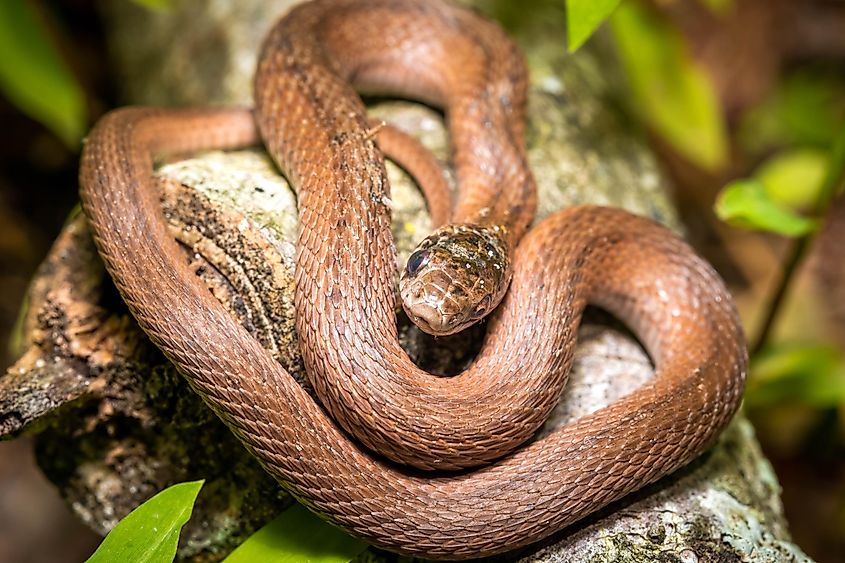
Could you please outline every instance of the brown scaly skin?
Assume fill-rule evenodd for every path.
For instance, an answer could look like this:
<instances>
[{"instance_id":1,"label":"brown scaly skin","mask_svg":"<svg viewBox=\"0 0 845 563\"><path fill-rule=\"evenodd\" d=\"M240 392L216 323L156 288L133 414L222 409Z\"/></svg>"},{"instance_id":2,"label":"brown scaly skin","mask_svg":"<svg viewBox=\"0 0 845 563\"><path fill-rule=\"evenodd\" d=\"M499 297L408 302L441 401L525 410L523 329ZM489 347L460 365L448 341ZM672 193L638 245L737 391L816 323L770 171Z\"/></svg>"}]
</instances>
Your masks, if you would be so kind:
<instances>
[{"instance_id":1,"label":"brown scaly skin","mask_svg":"<svg viewBox=\"0 0 845 563\"><path fill-rule=\"evenodd\" d=\"M517 241L533 215L534 198L522 142L525 75L520 55L499 29L470 12L433 0L323 0L298 7L276 25L265 43L256 81L256 117L271 154L299 190L300 224L296 272L297 327L309 375L324 405L317 405L259 343L235 322L185 265L161 215L151 178L152 156L213 148L234 148L255 141L253 114L233 109L171 111L131 107L107 114L88 136L80 168L81 198L102 258L139 324L185 375L189 382L286 489L326 519L383 548L430 558L472 558L506 551L541 539L689 462L714 441L739 406L748 360L735 308L719 276L681 240L657 224L617 210L583 206L558 212L538 224L513 249L511 287L488 323L487 339L472 366L459 376L441 380L418 371L396 343L389 195L381 154L373 143L364 106L347 83L388 88L446 105L462 190L452 219L461 223L499 225ZM518 449L555 403L572 360L576 327L588 301L613 312L636 332L655 362L655 378L632 394ZM436 469L472 466L510 454L481 469L428 476L370 454L361 444L390 458Z\"/></svg>"}]
</instances>

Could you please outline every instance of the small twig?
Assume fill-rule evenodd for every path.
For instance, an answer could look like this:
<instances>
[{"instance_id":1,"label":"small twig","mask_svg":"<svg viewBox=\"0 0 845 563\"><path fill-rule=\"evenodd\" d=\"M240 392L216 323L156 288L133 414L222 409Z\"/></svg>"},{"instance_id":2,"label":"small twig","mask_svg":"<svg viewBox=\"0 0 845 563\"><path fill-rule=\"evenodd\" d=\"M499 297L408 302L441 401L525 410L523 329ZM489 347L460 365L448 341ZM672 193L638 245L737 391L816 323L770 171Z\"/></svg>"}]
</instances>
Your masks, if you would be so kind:
<instances>
[{"instance_id":1,"label":"small twig","mask_svg":"<svg viewBox=\"0 0 845 563\"><path fill-rule=\"evenodd\" d=\"M806 235L795 240L783 269L783 273L776 289L768 305L765 319L754 343L750 348L750 355L755 356L766 346L785 297L800 263L802 262L812 236Z\"/></svg>"},{"instance_id":2,"label":"small twig","mask_svg":"<svg viewBox=\"0 0 845 563\"><path fill-rule=\"evenodd\" d=\"M371 127L365 132L364 136L365 140L370 140L374 138L383 128L387 126L386 122L382 120L377 123L371 125Z\"/></svg>"}]
</instances>

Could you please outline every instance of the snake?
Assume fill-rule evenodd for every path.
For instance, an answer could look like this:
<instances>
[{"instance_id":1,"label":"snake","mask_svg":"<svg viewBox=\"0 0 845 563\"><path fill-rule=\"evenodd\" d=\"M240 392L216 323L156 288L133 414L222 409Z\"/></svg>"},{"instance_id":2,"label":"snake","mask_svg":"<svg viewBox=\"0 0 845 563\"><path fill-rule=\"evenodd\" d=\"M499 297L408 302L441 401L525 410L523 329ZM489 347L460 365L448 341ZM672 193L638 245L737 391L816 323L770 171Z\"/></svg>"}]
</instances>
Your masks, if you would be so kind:
<instances>
[{"instance_id":1,"label":"snake","mask_svg":"<svg viewBox=\"0 0 845 563\"><path fill-rule=\"evenodd\" d=\"M80 196L98 251L129 309L141 327L271 475L298 500L330 522L384 550L435 559L467 559L505 552L543 539L685 465L712 445L739 407L747 369L747 351L736 309L725 285L714 269L678 236L651 220L607 207L583 205L560 210L532 226L537 192L527 161L524 136L528 75L522 53L499 26L470 10L437 0L317 0L296 6L277 22L263 42L256 73L254 108L118 108L102 117L87 136L80 163ZM225 309L188 269L162 215L152 173L156 159L210 149L237 149L261 140L296 191L299 220L295 273L296 327L306 369L319 401L313 399ZM449 219L420 244L405 266L400 292L407 314L433 333L449 333L487 315L486 336L477 356L463 373L437 378L417 368L398 344L395 253L390 227L391 202L383 155L359 92L395 94L443 108L450 135L459 190L454 205L439 203L439 216ZM633 330L654 363L654 377L620 400L534 439L535 432L558 401L573 360L577 326L588 303L606 309Z\"/></svg>"}]
</instances>

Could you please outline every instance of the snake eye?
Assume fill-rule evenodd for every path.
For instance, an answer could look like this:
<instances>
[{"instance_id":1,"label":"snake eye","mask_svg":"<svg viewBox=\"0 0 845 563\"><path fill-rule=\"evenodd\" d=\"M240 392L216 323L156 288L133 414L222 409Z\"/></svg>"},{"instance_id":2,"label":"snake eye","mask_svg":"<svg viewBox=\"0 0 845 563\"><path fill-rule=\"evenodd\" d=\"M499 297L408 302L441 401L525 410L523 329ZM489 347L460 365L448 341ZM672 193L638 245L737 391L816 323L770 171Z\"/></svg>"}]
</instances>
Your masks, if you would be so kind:
<instances>
[{"instance_id":1,"label":"snake eye","mask_svg":"<svg viewBox=\"0 0 845 563\"><path fill-rule=\"evenodd\" d=\"M472 315L472 319L479 319L486 315L492 300L492 295L487 293L482 299L477 306Z\"/></svg>"},{"instance_id":2,"label":"snake eye","mask_svg":"<svg viewBox=\"0 0 845 563\"><path fill-rule=\"evenodd\" d=\"M417 250L411 254L407 262L406 267L407 274L410 276L415 276L423 266L429 262L430 256L430 252L427 250Z\"/></svg>"}]
</instances>

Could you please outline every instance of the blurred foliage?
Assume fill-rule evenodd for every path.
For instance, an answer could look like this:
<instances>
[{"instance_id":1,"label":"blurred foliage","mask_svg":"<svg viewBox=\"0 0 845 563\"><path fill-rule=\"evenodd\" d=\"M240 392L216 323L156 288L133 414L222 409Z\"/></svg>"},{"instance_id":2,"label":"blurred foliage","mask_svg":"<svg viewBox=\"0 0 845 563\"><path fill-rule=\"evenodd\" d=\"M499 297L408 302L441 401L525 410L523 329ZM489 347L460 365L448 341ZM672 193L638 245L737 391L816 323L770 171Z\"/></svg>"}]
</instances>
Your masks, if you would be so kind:
<instances>
[{"instance_id":1,"label":"blurred foliage","mask_svg":"<svg viewBox=\"0 0 845 563\"><path fill-rule=\"evenodd\" d=\"M165 11L171 9L171 0L132 0L134 3L149 9L157 11Z\"/></svg>"},{"instance_id":2,"label":"blurred foliage","mask_svg":"<svg viewBox=\"0 0 845 563\"><path fill-rule=\"evenodd\" d=\"M756 169L754 175L764 186L767 196L777 204L796 211L812 209L819 200L830 160L828 152L817 148L806 147L785 150L769 158Z\"/></svg>"},{"instance_id":3,"label":"blurred foliage","mask_svg":"<svg viewBox=\"0 0 845 563\"><path fill-rule=\"evenodd\" d=\"M731 182L720 194L715 205L715 211L718 217L734 226L743 228L767 231L793 237L804 235L815 230L818 224L815 220L803 217L777 204L769 195L764 184L758 179L748 179Z\"/></svg>"},{"instance_id":4,"label":"blurred foliage","mask_svg":"<svg viewBox=\"0 0 845 563\"><path fill-rule=\"evenodd\" d=\"M615 10L621 0L566 0L567 41L569 50L574 51L578 49L610 14Z\"/></svg>"},{"instance_id":5,"label":"blurred foliage","mask_svg":"<svg viewBox=\"0 0 845 563\"><path fill-rule=\"evenodd\" d=\"M87 126L87 112L83 90L57 51L48 31L31 4L25 0L1 0L0 6L0 89L5 97L24 113L43 124L71 148L77 147Z\"/></svg>"},{"instance_id":6,"label":"blurred foliage","mask_svg":"<svg viewBox=\"0 0 845 563\"><path fill-rule=\"evenodd\" d=\"M811 145L785 149L766 160L757 168L751 178L736 180L728 184L718 196L714 208L718 217L735 226L776 233L789 237L809 236L818 227L830 202L842 191L843 178L845 174L845 119L841 118L827 126L829 133L827 150L815 148ZM819 100L817 90L809 90L811 99ZM809 217L798 215L799 210L809 212ZM816 134L814 141L822 138Z\"/></svg>"},{"instance_id":7,"label":"blurred foliage","mask_svg":"<svg viewBox=\"0 0 845 563\"><path fill-rule=\"evenodd\" d=\"M743 149L751 154L759 154L785 146L829 149L845 119L845 78L841 74L815 68L801 68L788 74L776 84L774 89L761 104L753 108L744 115L739 126L738 139Z\"/></svg>"},{"instance_id":8,"label":"blurred foliage","mask_svg":"<svg viewBox=\"0 0 845 563\"><path fill-rule=\"evenodd\" d=\"M175 556L181 528L190 518L195 501L204 481L193 481L174 485L157 494L142 504L121 520L107 536L87 563L111 563L135 561L149 563L171 563Z\"/></svg>"},{"instance_id":9,"label":"blurred foliage","mask_svg":"<svg viewBox=\"0 0 845 563\"><path fill-rule=\"evenodd\" d=\"M761 104L747 112L740 122L738 140L743 149L751 155L767 155L749 178L732 181L717 198L715 209L718 216L734 225L780 234L794 239L784 262L780 280L767 307L765 320L752 350L758 352L752 356L745 405L759 415L776 416L777 408L785 406L803 407L820 412L845 407L845 355L841 349L822 341L771 341L772 327L781 315L785 297L790 291L798 272L808 253L817 226L821 224L833 199L843 192L845 176L845 80L820 70L804 69L784 78ZM827 260L842 258L828 256Z\"/></svg>"},{"instance_id":10,"label":"blurred foliage","mask_svg":"<svg viewBox=\"0 0 845 563\"><path fill-rule=\"evenodd\" d=\"M13 358L20 356L24 351L24 347L26 344L25 325L26 317L29 305L29 290L23 296L13 325L10 331L9 341L7 345L8 355Z\"/></svg>"},{"instance_id":11,"label":"blurred foliage","mask_svg":"<svg viewBox=\"0 0 845 563\"><path fill-rule=\"evenodd\" d=\"M566 8L567 32L567 42L569 51L573 52L583 45L598 28L614 11L622 0L565 0ZM724 14L733 9L735 0L698 0L716 14ZM509 5L515 7L521 3L508 1Z\"/></svg>"},{"instance_id":12,"label":"blurred foliage","mask_svg":"<svg viewBox=\"0 0 845 563\"><path fill-rule=\"evenodd\" d=\"M323 521L300 504L294 504L275 519L256 532L226 558L223 563L251 563L257 561L269 563L347 563L368 547L366 543Z\"/></svg>"},{"instance_id":13,"label":"blurred foliage","mask_svg":"<svg viewBox=\"0 0 845 563\"><path fill-rule=\"evenodd\" d=\"M545 17L549 14L554 14L555 21L563 22L565 17L565 6L562 0L524 0L517 2L510 0L477 0L477 7L487 16L495 20L509 33L518 36L527 30L531 30L538 21L539 14Z\"/></svg>"},{"instance_id":14,"label":"blurred foliage","mask_svg":"<svg viewBox=\"0 0 845 563\"><path fill-rule=\"evenodd\" d=\"M838 132L833 140L829 152L829 160L827 170L823 181L819 189L818 197L816 202L815 211L820 215L824 213L834 198L843 193L845 189L845 119L840 119L838 127Z\"/></svg>"},{"instance_id":15,"label":"blurred foliage","mask_svg":"<svg viewBox=\"0 0 845 563\"><path fill-rule=\"evenodd\" d=\"M629 0L620 5L611 19L611 29L618 48L619 57L629 82L635 110L650 127L693 163L707 170L715 170L725 165L728 154L728 142L724 118L713 84L707 75L689 55L685 42L679 31L650 9L638 2Z\"/></svg>"},{"instance_id":16,"label":"blurred foliage","mask_svg":"<svg viewBox=\"0 0 845 563\"><path fill-rule=\"evenodd\" d=\"M745 398L746 408L764 408L791 402L797 402L819 408L829 408L845 404L845 357L840 349L834 346L819 344L783 344L764 351L754 358L751 365L753 376L749 381Z\"/></svg>"},{"instance_id":17,"label":"blurred foliage","mask_svg":"<svg viewBox=\"0 0 845 563\"><path fill-rule=\"evenodd\" d=\"M771 232L790 237L797 237L809 234L818 228L821 217L803 217L798 212L818 208L831 163L829 152L814 148L786 149L763 162L751 178L733 181L724 188L717 198L714 209L718 217L736 227Z\"/></svg>"},{"instance_id":18,"label":"blurred foliage","mask_svg":"<svg viewBox=\"0 0 845 563\"><path fill-rule=\"evenodd\" d=\"M720 103L711 79L689 54L685 39L680 32L648 4L639 0L566 0L567 38L569 50L574 51L582 45L605 19L610 19L610 29L618 49L619 60L627 77L633 99L633 112L658 135L664 139L679 153L701 168L712 171L720 169L727 164L729 143L727 128ZM734 0L699 0L716 14L723 14L733 9Z\"/></svg>"}]
</instances>

